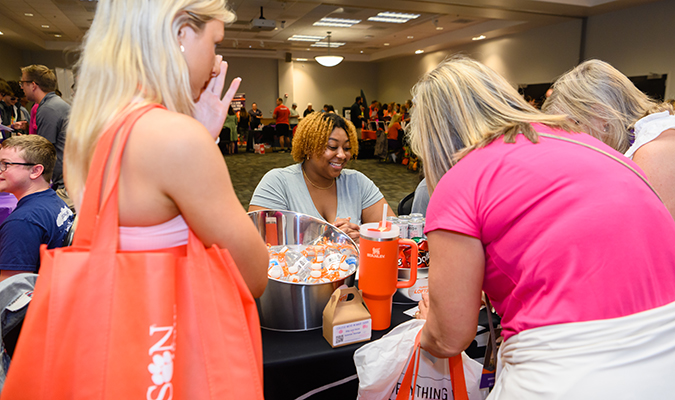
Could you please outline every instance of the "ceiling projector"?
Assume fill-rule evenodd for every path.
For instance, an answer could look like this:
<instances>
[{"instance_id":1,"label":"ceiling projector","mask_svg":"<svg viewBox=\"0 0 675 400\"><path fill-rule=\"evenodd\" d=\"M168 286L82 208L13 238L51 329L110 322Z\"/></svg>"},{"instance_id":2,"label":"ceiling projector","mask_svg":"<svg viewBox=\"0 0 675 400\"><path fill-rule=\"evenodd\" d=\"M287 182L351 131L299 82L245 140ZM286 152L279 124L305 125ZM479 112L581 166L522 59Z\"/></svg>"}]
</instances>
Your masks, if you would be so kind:
<instances>
[{"instance_id":1,"label":"ceiling projector","mask_svg":"<svg viewBox=\"0 0 675 400\"><path fill-rule=\"evenodd\" d=\"M252 30L264 31L268 31L276 29L276 22L273 20L268 20L264 18L263 13L263 8L261 5L260 10L260 17L251 20L249 28Z\"/></svg>"},{"instance_id":2,"label":"ceiling projector","mask_svg":"<svg viewBox=\"0 0 675 400\"><path fill-rule=\"evenodd\" d=\"M250 29L254 30L267 31L274 30L276 26L276 22L273 20L269 20L262 18L255 18L257 19L252 19L250 22Z\"/></svg>"}]
</instances>

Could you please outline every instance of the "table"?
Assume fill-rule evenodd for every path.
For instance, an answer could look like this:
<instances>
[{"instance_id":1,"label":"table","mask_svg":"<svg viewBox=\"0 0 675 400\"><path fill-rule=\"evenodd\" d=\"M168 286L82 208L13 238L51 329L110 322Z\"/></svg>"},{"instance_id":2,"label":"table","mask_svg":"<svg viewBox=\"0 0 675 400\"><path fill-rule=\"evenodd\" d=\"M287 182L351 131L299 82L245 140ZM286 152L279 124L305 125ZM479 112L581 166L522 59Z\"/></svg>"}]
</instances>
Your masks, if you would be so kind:
<instances>
[{"instance_id":1,"label":"table","mask_svg":"<svg viewBox=\"0 0 675 400\"><path fill-rule=\"evenodd\" d=\"M322 329L300 332L281 332L262 329L264 372L264 388L266 400L278 400L295 399L323 386L335 384L335 386L307 398L311 400L322 399L356 399L358 386L353 358L354 353L359 347L370 342L365 342L334 348L324 339ZM373 331L371 341L382 337L396 326L410 319L403 311L415 307L415 302L406 305L394 304L392 312L392 323L389 329L382 331ZM466 351L471 358L483 358L485 349L474 341ZM487 314L484 308L479 316L479 325L487 327ZM410 301L398 293L394 297L395 302ZM496 318L493 323L498 324L499 318L493 313Z\"/></svg>"}]
</instances>

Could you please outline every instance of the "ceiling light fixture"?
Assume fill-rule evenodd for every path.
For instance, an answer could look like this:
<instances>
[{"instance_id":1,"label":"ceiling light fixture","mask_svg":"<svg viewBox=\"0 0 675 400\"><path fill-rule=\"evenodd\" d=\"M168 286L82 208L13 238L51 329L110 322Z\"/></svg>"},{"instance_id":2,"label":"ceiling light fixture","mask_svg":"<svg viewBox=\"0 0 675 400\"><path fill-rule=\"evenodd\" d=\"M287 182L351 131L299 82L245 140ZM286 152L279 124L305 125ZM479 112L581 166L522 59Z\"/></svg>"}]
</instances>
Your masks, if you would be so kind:
<instances>
[{"instance_id":1,"label":"ceiling light fixture","mask_svg":"<svg viewBox=\"0 0 675 400\"><path fill-rule=\"evenodd\" d=\"M335 66L339 64L343 61L344 57L340 56L332 55L330 54L331 42L330 43L331 36L331 32L327 32L328 44L328 51L327 55L317 56L314 57L317 62L323 66L327 67L331 67Z\"/></svg>"},{"instance_id":2,"label":"ceiling light fixture","mask_svg":"<svg viewBox=\"0 0 675 400\"><path fill-rule=\"evenodd\" d=\"M0 30L0 35L4 35L5 34L1 31Z\"/></svg>"},{"instance_id":3,"label":"ceiling light fixture","mask_svg":"<svg viewBox=\"0 0 675 400\"><path fill-rule=\"evenodd\" d=\"M51 27L48 25L41 25L41 27L47 29Z\"/></svg>"},{"instance_id":4,"label":"ceiling light fixture","mask_svg":"<svg viewBox=\"0 0 675 400\"><path fill-rule=\"evenodd\" d=\"M407 36L407 39L412 39L415 37L413 36Z\"/></svg>"},{"instance_id":5,"label":"ceiling light fixture","mask_svg":"<svg viewBox=\"0 0 675 400\"><path fill-rule=\"evenodd\" d=\"M420 14L397 13L395 12L380 12L375 16L367 18L370 21L376 22L395 23L405 23L412 19L419 18Z\"/></svg>"},{"instance_id":6,"label":"ceiling light fixture","mask_svg":"<svg viewBox=\"0 0 675 400\"><path fill-rule=\"evenodd\" d=\"M297 58L295 59L296 61L305 62L309 60L306 58Z\"/></svg>"},{"instance_id":7,"label":"ceiling light fixture","mask_svg":"<svg viewBox=\"0 0 675 400\"><path fill-rule=\"evenodd\" d=\"M417 50L416 49L415 54L420 54L424 53L424 50Z\"/></svg>"},{"instance_id":8,"label":"ceiling light fixture","mask_svg":"<svg viewBox=\"0 0 675 400\"><path fill-rule=\"evenodd\" d=\"M61 34L55 34L54 37L59 38L63 37L62 36Z\"/></svg>"},{"instance_id":9,"label":"ceiling light fixture","mask_svg":"<svg viewBox=\"0 0 675 400\"><path fill-rule=\"evenodd\" d=\"M28 17L32 17L35 15L31 13L24 13L24 16Z\"/></svg>"},{"instance_id":10,"label":"ceiling light fixture","mask_svg":"<svg viewBox=\"0 0 675 400\"><path fill-rule=\"evenodd\" d=\"M486 39L486 36L485 35L481 35L477 37L473 37L472 40L476 41Z\"/></svg>"},{"instance_id":11,"label":"ceiling light fixture","mask_svg":"<svg viewBox=\"0 0 675 400\"><path fill-rule=\"evenodd\" d=\"M337 18L333 18L325 17L320 20L312 24L315 26L343 27L350 27L361 22L361 20L351 19Z\"/></svg>"},{"instance_id":12,"label":"ceiling light fixture","mask_svg":"<svg viewBox=\"0 0 675 400\"><path fill-rule=\"evenodd\" d=\"M387 43L384 43L384 46L388 46L391 44Z\"/></svg>"},{"instance_id":13,"label":"ceiling light fixture","mask_svg":"<svg viewBox=\"0 0 675 400\"><path fill-rule=\"evenodd\" d=\"M326 36L320 36L300 35L294 35L290 37L286 40L293 41L299 41L316 42L325 39Z\"/></svg>"}]
</instances>

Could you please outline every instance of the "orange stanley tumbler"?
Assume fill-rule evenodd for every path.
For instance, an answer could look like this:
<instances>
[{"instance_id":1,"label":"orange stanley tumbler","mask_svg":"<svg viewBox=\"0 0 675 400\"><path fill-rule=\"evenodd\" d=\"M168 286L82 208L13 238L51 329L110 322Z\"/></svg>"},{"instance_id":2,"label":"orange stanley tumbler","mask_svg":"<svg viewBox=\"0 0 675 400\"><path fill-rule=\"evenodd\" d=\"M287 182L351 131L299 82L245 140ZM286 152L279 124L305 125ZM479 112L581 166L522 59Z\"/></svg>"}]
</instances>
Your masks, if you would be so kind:
<instances>
[{"instance_id":1,"label":"orange stanley tumbler","mask_svg":"<svg viewBox=\"0 0 675 400\"><path fill-rule=\"evenodd\" d=\"M380 227L380 223L369 223L361 226L360 233L359 288L362 292L363 297L370 312L372 320L372 330L385 330L391 325L392 298L398 288L409 288L415 284L417 277L417 262L411 263L411 272L409 281L398 282L398 265L399 245L404 243L411 246L411 260L418 260L418 247L414 241L407 239L400 239L398 227L386 221L386 227Z\"/></svg>"}]
</instances>

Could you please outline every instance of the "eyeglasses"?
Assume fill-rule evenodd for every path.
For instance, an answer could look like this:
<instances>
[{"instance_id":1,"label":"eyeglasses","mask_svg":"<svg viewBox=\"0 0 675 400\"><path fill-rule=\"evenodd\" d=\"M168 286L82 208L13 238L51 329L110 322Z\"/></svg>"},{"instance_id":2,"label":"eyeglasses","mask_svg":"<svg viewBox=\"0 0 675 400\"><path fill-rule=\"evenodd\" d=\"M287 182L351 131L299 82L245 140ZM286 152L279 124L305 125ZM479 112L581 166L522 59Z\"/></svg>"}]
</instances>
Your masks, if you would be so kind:
<instances>
[{"instance_id":1,"label":"eyeglasses","mask_svg":"<svg viewBox=\"0 0 675 400\"><path fill-rule=\"evenodd\" d=\"M0 172L4 172L7 170L8 166L14 165L33 166L38 165L34 163L26 163L10 162L0 161Z\"/></svg>"},{"instance_id":2,"label":"eyeglasses","mask_svg":"<svg viewBox=\"0 0 675 400\"><path fill-rule=\"evenodd\" d=\"M20 84L29 83L33 83L33 81L27 80L20 80L19 82Z\"/></svg>"},{"instance_id":3,"label":"eyeglasses","mask_svg":"<svg viewBox=\"0 0 675 400\"><path fill-rule=\"evenodd\" d=\"M17 100L17 97L10 97L10 100L13 101Z\"/></svg>"}]
</instances>

